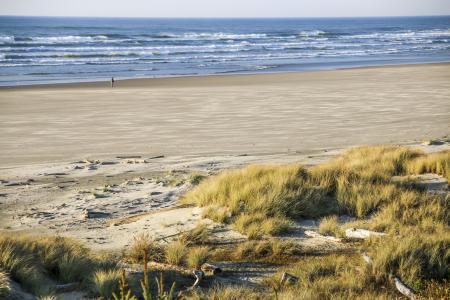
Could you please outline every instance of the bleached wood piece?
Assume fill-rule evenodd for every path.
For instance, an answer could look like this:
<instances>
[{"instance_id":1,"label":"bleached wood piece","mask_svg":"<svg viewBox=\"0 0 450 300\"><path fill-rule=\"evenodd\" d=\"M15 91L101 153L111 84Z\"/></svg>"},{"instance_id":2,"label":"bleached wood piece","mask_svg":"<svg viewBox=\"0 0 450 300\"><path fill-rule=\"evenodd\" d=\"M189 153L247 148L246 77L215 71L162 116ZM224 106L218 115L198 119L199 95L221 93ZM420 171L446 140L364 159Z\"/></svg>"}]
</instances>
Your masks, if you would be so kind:
<instances>
[{"instance_id":1,"label":"bleached wood piece","mask_svg":"<svg viewBox=\"0 0 450 300\"><path fill-rule=\"evenodd\" d=\"M201 282L203 278L204 274L202 271L197 270L193 270L193 273L196 279L196 280L193 285L193 286L188 289L189 290L194 290L198 287Z\"/></svg>"},{"instance_id":2,"label":"bleached wood piece","mask_svg":"<svg viewBox=\"0 0 450 300\"><path fill-rule=\"evenodd\" d=\"M393 278L395 285L395 286L399 292L407 297L412 300L416 300L416 296L413 291L402 282L399 278L395 277Z\"/></svg>"},{"instance_id":3,"label":"bleached wood piece","mask_svg":"<svg viewBox=\"0 0 450 300\"><path fill-rule=\"evenodd\" d=\"M347 238L366 239L371 236L385 236L386 234L384 233L372 231L367 230L363 229L350 228L345 231L345 234Z\"/></svg>"},{"instance_id":4,"label":"bleached wood piece","mask_svg":"<svg viewBox=\"0 0 450 300\"><path fill-rule=\"evenodd\" d=\"M335 242L339 242L342 240L340 239L335 237L329 236L325 236L318 233L314 231L310 231L308 230L303 232L307 236L315 238L320 238L330 240Z\"/></svg>"}]
</instances>

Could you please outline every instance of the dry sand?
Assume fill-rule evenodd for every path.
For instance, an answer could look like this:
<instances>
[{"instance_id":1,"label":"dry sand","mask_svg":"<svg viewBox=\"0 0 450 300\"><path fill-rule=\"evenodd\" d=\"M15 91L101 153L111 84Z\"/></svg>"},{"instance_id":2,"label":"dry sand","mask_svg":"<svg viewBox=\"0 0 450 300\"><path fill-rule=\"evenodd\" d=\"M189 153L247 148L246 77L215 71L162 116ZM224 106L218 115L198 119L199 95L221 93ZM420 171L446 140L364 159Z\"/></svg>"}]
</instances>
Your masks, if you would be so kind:
<instances>
[{"instance_id":1,"label":"dry sand","mask_svg":"<svg viewBox=\"0 0 450 300\"><path fill-rule=\"evenodd\" d=\"M60 162L87 157L103 158L120 154L167 155L209 155L301 152L305 153L319 149L340 148L351 145L381 143L395 143L444 136L450 133L450 64L427 64L295 73L125 80L117 82L117 88L111 89L108 82L72 84L0 89L0 168L46 162Z\"/></svg>"}]
</instances>

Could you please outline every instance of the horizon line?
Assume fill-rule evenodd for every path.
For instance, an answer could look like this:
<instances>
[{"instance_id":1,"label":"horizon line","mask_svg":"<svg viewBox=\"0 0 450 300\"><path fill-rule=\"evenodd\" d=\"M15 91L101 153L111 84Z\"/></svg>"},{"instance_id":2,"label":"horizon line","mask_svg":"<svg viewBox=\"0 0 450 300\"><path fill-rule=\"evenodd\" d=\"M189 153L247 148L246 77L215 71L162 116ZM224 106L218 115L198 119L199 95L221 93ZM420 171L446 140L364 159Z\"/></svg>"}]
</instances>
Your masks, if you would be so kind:
<instances>
[{"instance_id":1,"label":"horizon line","mask_svg":"<svg viewBox=\"0 0 450 300\"><path fill-rule=\"evenodd\" d=\"M4 15L0 14L0 17L22 17L45 18L94 18L117 19L315 19L322 18L320 19L357 18L390 18L413 17L450 17L450 14L439 14L417 15L384 15L370 16L366 15L356 16L300 16L272 17L268 16L252 17L231 17L227 16L221 17L202 17L198 16L186 17L166 16L162 17L148 16L99 16L71 15L10 15L8 14Z\"/></svg>"}]
</instances>

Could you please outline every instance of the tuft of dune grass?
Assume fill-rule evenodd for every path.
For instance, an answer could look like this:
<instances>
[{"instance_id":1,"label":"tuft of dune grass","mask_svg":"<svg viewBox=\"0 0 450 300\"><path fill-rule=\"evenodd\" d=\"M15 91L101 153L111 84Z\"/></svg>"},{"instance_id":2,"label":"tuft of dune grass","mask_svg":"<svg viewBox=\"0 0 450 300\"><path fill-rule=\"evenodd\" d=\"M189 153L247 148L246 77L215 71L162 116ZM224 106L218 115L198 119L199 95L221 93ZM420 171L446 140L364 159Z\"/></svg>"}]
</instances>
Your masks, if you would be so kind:
<instances>
[{"instance_id":1,"label":"tuft of dune grass","mask_svg":"<svg viewBox=\"0 0 450 300\"><path fill-rule=\"evenodd\" d=\"M421 289L426 281L432 280L442 280L450 278L450 237L448 227L445 231L432 234L424 235L418 230L412 230L399 237L373 238L367 242L373 262L373 268L377 272L377 276L386 278L390 274L398 276L408 285L417 291Z\"/></svg>"},{"instance_id":2,"label":"tuft of dune grass","mask_svg":"<svg viewBox=\"0 0 450 300\"><path fill-rule=\"evenodd\" d=\"M92 273L98 268L109 268L116 264L109 259L93 253L72 239L59 237L31 237L27 236L19 237L0 234L0 269L7 271L11 278L17 281L27 290L35 294L46 294L51 286L53 281L64 283L78 282L82 284L87 284Z\"/></svg>"},{"instance_id":3,"label":"tuft of dune grass","mask_svg":"<svg viewBox=\"0 0 450 300\"><path fill-rule=\"evenodd\" d=\"M167 263L174 265L178 265L178 266L183 264L186 256L187 251L187 247L185 243L183 241L179 240L178 241L174 241L168 244L165 249L165 256Z\"/></svg>"},{"instance_id":4,"label":"tuft of dune grass","mask_svg":"<svg viewBox=\"0 0 450 300\"><path fill-rule=\"evenodd\" d=\"M446 151L420 156L413 160L409 161L406 165L406 170L408 174L413 174L434 173L438 174L446 178L450 183L450 151L448 150Z\"/></svg>"},{"instance_id":5,"label":"tuft of dune grass","mask_svg":"<svg viewBox=\"0 0 450 300\"><path fill-rule=\"evenodd\" d=\"M109 299L113 293L117 293L119 286L119 280L121 276L120 270L114 269L109 270L99 270L94 273L92 278L93 290L96 295L103 297L103 299Z\"/></svg>"},{"instance_id":6,"label":"tuft of dune grass","mask_svg":"<svg viewBox=\"0 0 450 300\"><path fill-rule=\"evenodd\" d=\"M210 251L208 247L195 247L189 249L188 252L186 260L187 264L188 267L196 269L200 269L201 265L203 265L207 260L209 256Z\"/></svg>"},{"instance_id":7,"label":"tuft of dune grass","mask_svg":"<svg viewBox=\"0 0 450 300\"><path fill-rule=\"evenodd\" d=\"M1 270L0 271L0 299L7 299L10 293L11 289L11 282L7 273Z\"/></svg>"},{"instance_id":8,"label":"tuft of dune grass","mask_svg":"<svg viewBox=\"0 0 450 300\"><path fill-rule=\"evenodd\" d=\"M0 241L0 268L8 272L13 279L21 283L26 290L36 293L41 292L43 286L48 285L49 281L45 274L45 270L41 262L31 253L26 252L21 246L23 246L22 244L18 244L15 239L1 238Z\"/></svg>"},{"instance_id":9,"label":"tuft of dune grass","mask_svg":"<svg viewBox=\"0 0 450 300\"><path fill-rule=\"evenodd\" d=\"M323 235L329 236L342 237L343 233L340 227L337 216L329 216L321 219L319 227L319 233Z\"/></svg>"},{"instance_id":10,"label":"tuft of dune grass","mask_svg":"<svg viewBox=\"0 0 450 300\"><path fill-rule=\"evenodd\" d=\"M158 243L147 233L141 233L133 237L132 246L127 250L126 255L128 259L135 263L139 263L143 261L144 253L146 253L148 258L152 261L156 261L159 262L163 261L164 257L164 248Z\"/></svg>"}]
</instances>

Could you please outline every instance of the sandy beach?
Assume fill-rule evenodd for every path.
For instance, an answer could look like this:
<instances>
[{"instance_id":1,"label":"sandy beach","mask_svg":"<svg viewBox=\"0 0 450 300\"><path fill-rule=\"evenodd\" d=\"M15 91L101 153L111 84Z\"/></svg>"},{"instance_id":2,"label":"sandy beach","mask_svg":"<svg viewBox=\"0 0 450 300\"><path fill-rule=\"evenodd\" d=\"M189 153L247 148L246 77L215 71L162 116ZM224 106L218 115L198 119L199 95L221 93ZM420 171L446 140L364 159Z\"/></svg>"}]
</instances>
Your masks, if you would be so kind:
<instances>
[{"instance_id":1,"label":"sandy beach","mask_svg":"<svg viewBox=\"0 0 450 300\"><path fill-rule=\"evenodd\" d=\"M444 137L450 133L450 64L436 64L297 73L124 80L112 89L107 82L8 88L0 89L0 181L1 228L23 231L38 231L74 236L95 248L120 249L130 242L130 237L142 230L151 229L155 235L169 235L194 226L200 219L201 212L194 208L178 207L178 198L191 188L188 177L194 173L209 175L254 163L281 163L300 162L308 166L326 161L351 145L388 143L418 145L422 139ZM101 217L88 220L82 218L87 210L99 213ZM429 146L425 150L431 152L449 148L449 143L439 146ZM109 225L125 218L134 218L120 227ZM150 221L152 225L141 224Z\"/></svg>"},{"instance_id":2,"label":"sandy beach","mask_svg":"<svg viewBox=\"0 0 450 300\"><path fill-rule=\"evenodd\" d=\"M204 218L204 208L180 202L180 198L194 187L197 179L215 175L224 170L239 168L252 164L273 164L300 163L307 167L327 162L351 146L366 144L402 144L429 153L450 150L450 64L429 64L293 73L122 80L113 88L106 82L0 88L0 233L59 236L74 238L95 251L122 253L132 245L134 236L149 232L154 240L165 244L202 224L208 226L211 240L216 247L245 243L248 239L231 224L219 223ZM292 242L307 253L335 253L346 250L350 246L335 239L318 235L320 219L304 218L295 221L290 232L276 239ZM224 262L218 262L240 285L261 287L265 279L278 271L272 266ZM67 295L60 299L84 299L85 294ZM228 279L219 277L217 283L228 284ZM342 223L355 220L344 215ZM421 143L431 139L438 139L433 143Z\"/></svg>"},{"instance_id":3,"label":"sandy beach","mask_svg":"<svg viewBox=\"0 0 450 300\"><path fill-rule=\"evenodd\" d=\"M5 88L0 88L0 168L39 163L60 162L85 158L105 158L123 154L154 155L190 155L304 153L362 144L399 143L444 136L450 133L450 64L439 64L391 66L383 67L292 73L122 80L116 81L116 87L112 89L109 82L83 83Z\"/></svg>"}]
</instances>

